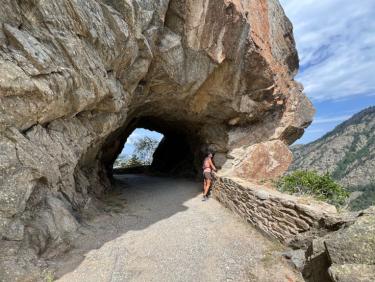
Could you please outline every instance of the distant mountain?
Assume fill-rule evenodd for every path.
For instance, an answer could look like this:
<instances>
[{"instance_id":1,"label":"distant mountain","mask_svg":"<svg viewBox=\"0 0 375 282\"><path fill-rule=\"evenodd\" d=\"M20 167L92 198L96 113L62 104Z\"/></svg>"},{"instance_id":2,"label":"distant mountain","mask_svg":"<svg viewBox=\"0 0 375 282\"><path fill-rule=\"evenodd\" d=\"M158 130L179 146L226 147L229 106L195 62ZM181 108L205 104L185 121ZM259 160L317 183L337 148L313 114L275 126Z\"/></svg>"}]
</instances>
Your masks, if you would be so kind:
<instances>
[{"instance_id":1,"label":"distant mountain","mask_svg":"<svg viewBox=\"0 0 375 282\"><path fill-rule=\"evenodd\" d=\"M294 156L294 160L289 170L305 169L317 171L323 173L328 171L334 178L346 187L359 186L367 185L371 183L375 183L375 106L366 109L356 114L352 117L338 126L333 130L314 142L304 145L295 145L290 147Z\"/></svg>"}]
</instances>

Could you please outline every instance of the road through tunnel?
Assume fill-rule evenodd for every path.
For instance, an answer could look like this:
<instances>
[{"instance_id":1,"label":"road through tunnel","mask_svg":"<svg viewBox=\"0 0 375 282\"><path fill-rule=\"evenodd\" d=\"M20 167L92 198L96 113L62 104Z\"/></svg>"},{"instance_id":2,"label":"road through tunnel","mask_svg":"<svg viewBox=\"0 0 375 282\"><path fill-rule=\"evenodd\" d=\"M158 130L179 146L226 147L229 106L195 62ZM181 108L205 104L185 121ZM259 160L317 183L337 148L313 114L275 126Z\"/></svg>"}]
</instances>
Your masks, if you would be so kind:
<instances>
[{"instance_id":1,"label":"road through tunnel","mask_svg":"<svg viewBox=\"0 0 375 282\"><path fill-rule=\"evenodd\" d=\"M109 177L113 177L113 174L122 171L133 171L129 162L128 169L122 170L114 169L114 163L118 157L124 150L130 136L135 130L140 128L159 133L163 136L154 149L151 160L140 159L140 165L146 167L148 172L160 174L166 176L181 176L193 178L200 172L201 163L204 156L210 149L210 144L205 143L204 139L200 134L200 124L189 124L183 121L175 121L160 119L153 117L143 117L134 119L122 128L109 137L102 150L101 159L102 164ZM124 152L125 156L128 160L132 157L130 153Z\"/></svg>"},{"instance_id":2,"label":"road through tunnel","mask_svg":"<svg viewBox=\"0 0 375 282\"><path fill-rule=\"evenodd\" d=\"M169 175L199 173L204 154L208 151L215 151L214 161L221 174L251 181L275 178L285 172L291 161L291 154L288 148L311 122L315 110L303 93L303 87L293 79L299 66L293 37L292 26L277 1L231 1L209 1L203 6L196 1L62 1L5 1L0 11L0 62L0 106L0 177L0 236L38 255L69 241L66 234L77 234L83 216L111 186L110 180L113 175L113 165L130 134L138 127L157 131L164 135L151 166ZM11 266L9 272L13 274L16 267Z\"/></svg>"}]
</instances>

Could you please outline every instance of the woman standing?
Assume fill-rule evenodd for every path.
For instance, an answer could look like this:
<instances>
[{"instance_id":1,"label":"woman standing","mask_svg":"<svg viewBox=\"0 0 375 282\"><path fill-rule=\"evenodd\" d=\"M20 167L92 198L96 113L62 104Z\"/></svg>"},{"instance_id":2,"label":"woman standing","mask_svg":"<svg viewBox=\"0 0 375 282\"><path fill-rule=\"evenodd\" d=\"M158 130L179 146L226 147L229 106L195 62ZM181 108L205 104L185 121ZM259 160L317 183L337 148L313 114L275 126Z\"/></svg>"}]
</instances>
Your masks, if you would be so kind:
<instances>
[{"instance_id":1,"label":"woman standing","mask_svg":"<svg viewBox=\"0 0 375 282\"><path fill-rule=\"evenodd\" d=\"M212 153L208 153L208 154L204 160L203 163L203 172L204 180L203 195L203 199L201 200L205 201L208 199L207 194L210 188L212 181L212 171L216 171L216 167L214 165L212 161L213 154Z\"/></svg>"}]
</instances>

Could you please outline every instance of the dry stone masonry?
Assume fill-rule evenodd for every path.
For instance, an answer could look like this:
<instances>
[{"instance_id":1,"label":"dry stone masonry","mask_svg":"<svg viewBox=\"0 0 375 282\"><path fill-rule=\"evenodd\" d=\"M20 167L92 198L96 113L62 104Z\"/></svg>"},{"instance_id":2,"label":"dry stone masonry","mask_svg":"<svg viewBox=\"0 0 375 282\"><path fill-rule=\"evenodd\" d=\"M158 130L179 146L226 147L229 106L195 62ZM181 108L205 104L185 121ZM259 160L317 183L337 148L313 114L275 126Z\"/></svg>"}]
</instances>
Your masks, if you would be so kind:
<instances>
[{"instance_id":1,"label":"dry stone masonry","mask_svg":"<svg viewBox=\"0 0 375 282\"><path fill-rule=\"evenodd\" d=\"M213 191L215 196L219 201L272 238L276 238L285 243L290 244L300 243L309 238L305 236L315 234L321 229L328 229L341 218L337 215L335 207L321 202L317 202L288 195L236 178L218 177L214 183Z\"/></svg>"},{"instance_id":2,"label":"dry stone masonry","mask_svg":"<svg viewBox=\"0 0 375 282\"><path fill-rule=\"evenodd\" d=\"M333 206L323 203L287 195L234 177L218 176L214 182L213 191L215 197L224 205L271 238L275 238L292 248L285 256L302 273L305 280L311 282L333 281L338 282L369 282L375 280L375 207L356 213L339 214Z\"/></svg>"}]
</instances>

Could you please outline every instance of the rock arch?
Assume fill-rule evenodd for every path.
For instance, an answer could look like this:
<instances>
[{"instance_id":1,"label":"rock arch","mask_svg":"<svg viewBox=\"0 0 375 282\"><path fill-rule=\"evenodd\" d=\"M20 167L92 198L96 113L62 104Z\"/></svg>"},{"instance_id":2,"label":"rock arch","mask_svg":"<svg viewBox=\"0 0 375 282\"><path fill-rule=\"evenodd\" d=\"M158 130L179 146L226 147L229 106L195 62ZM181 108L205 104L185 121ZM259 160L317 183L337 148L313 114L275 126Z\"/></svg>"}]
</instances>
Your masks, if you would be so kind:
<instances>
[{"instance_id":1,"label":"rock arch","mask_svg":"<svg viewBox=\"0 0 375 282\"><path fill-rule=\"evenodd\" d=\"M216 152L217 161L222 168L221 173L246 179L275 177L286 169L290 161L288 146L303 134L304 128L310 124L314 110L302 91L302 87L293 78L298 68L298 58L294 43L291 25L277 0L231 2L214 0L161 0L123 1L101 0L79 1L5 1L0 9L0 146L1 150L0 185L0 235L9 241L23 241L41 255L49 245L64 242L64 236L75 231L78 225L77 216L90 206L91 200L109 187L108 169L126 137L134 127L140 125L183 136L189 145L197 163L200 154L209 148ZM261 164L253 166L260 158ZM61 220L69 224L61 225Z\"/></svg>"},{"instance_id":2,"label":"rock arch","mask_svg":"<svg viewBox=\"0 0 375 282\"><path fill-rule=\"evenodd\" d=\"M201 149L202 143L198 133L194 131L194 127L185 121L168 121L155 117L147 116L145 117L135 118L112 134L108 137L103 146L99 161L106 172L111 177L111 171L114 161L121 152L130 134L137 128L142 128L161 133L163 137L155 151L153 161L150 168L158 172L193 176L198 172L198 168L200 164L203 153Z\"/></svg>"}]
</instances>

